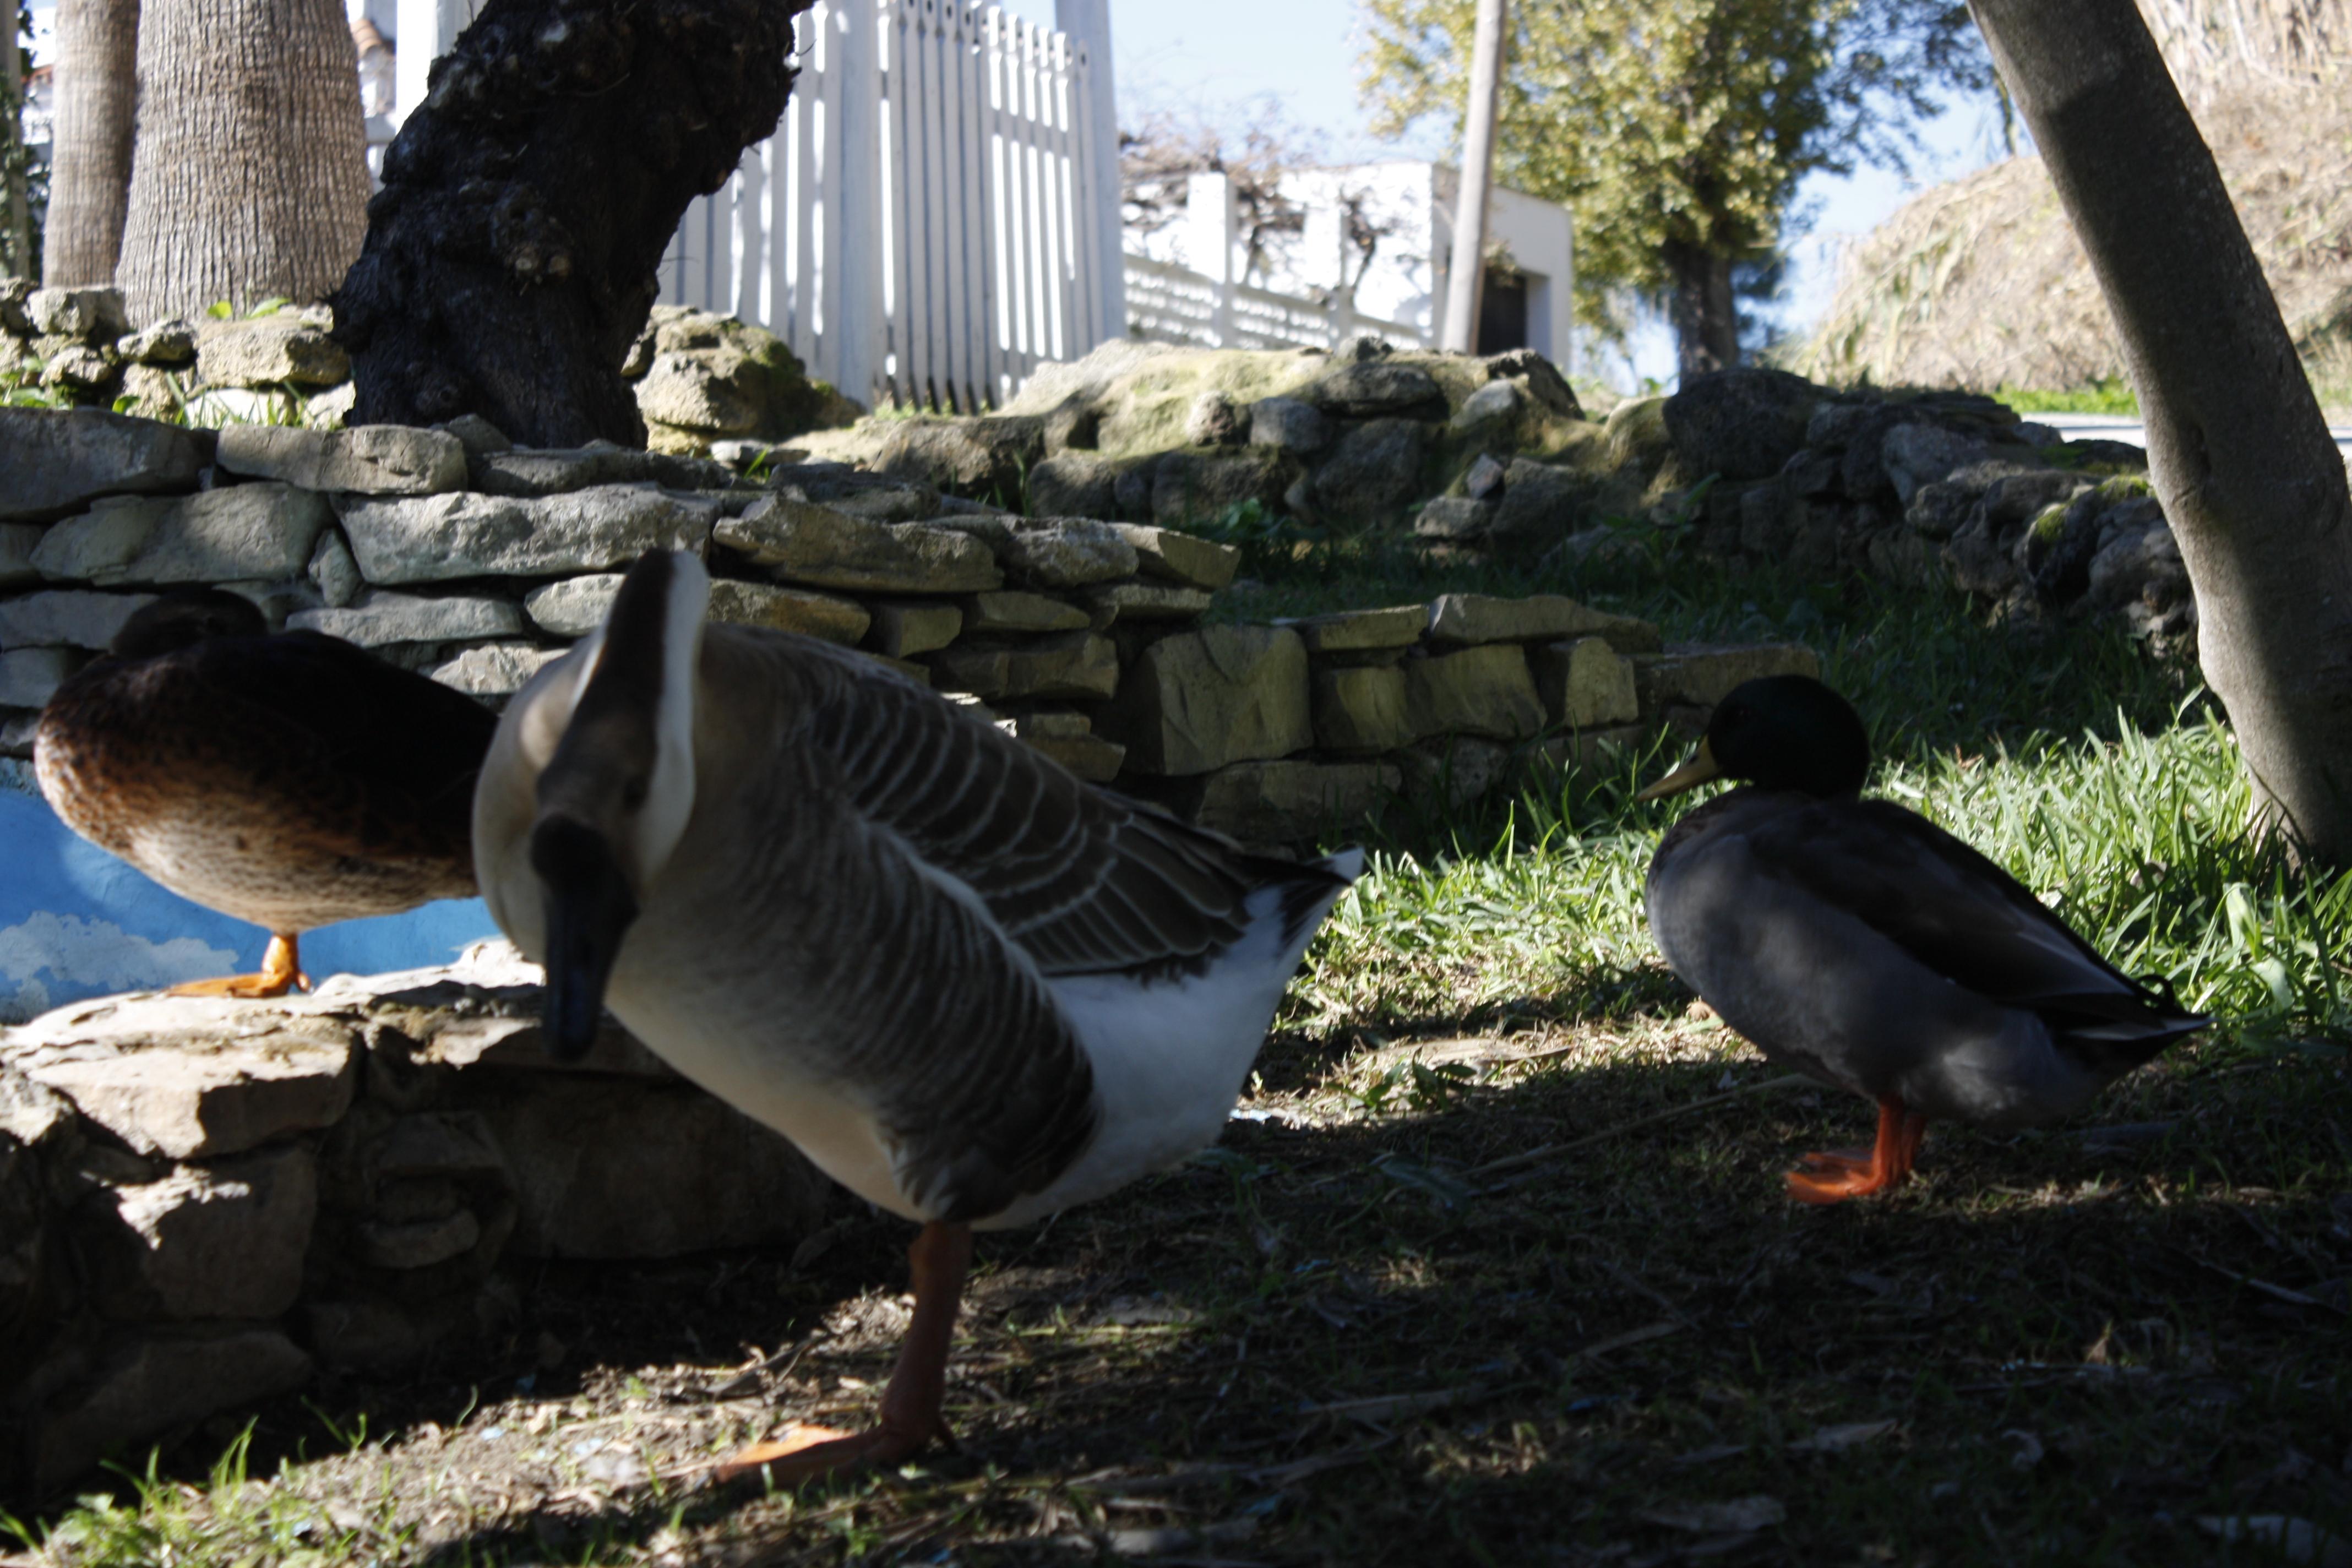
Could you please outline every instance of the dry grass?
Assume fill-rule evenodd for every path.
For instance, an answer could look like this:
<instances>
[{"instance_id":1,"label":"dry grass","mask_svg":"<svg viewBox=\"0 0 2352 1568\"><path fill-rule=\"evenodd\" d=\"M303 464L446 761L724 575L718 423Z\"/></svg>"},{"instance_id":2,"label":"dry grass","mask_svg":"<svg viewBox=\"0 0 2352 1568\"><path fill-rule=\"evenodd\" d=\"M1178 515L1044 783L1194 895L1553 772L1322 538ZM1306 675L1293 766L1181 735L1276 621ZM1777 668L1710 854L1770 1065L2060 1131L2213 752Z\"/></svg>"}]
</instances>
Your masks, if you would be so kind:
<instances>
[{"instance_id":1,"label":"dry grass","mask_svg":"<svg viewBox=\"0 0 2352 1568\"><path fill-rule=\"evenodd\" d=\"M699 1479L710 1458L792 1419L856 1420L869 1410L902 1321L898 1226L846 1215L812 1258L736 1257L640 1269L555 1268L530 1281L531 1325L508 1355L445 1381L323 1389L317 1409L379 1436L261 1483L180 1497L167 1537L198 1549L205 1523L235 1525L213 1550L127 1553L100 1529L58 1561L287 1562L308 1542L323 1559L412 1563L1050 1563L1125 1558L1239 1563L2116 1563L2234 1561L2195 1521L2284 1513L2351 1531L2345 1306L2352 1242L2341 1057L2180 1052L2107 1100L2092 1125L2030 1138L1932 1133L1924 1180L1891 1200L1821 1211L1787 1203L1776 1173L1797 1152L1862 1136L1867 1108L1808 1089L1794 1089L1650 975L1651 1005L1610 1025L1574 1024L1579 998L1533 998L1402 1032L1283 1036L1223 1145L1183 1169L1034 1233L986 1238L950 1393L960 1447L895 1474L787 1496L714 1489ZM261 1449L337 1448L318 1415L297 1405L264 1415ZM287 1552L254 1547L264 1497Z\"/></svg>"},{"instance_id":2,"label":"dry grass","mask_svg":"<svg viewBox=\"0 0 2352 1568\"><path fill-rule=\"evenodd\" d=\"M1931 386L2072 388L2125 374L2121 351L2096 281L2038 156L2011 159L1921 194L1847 252L1833 300L1791 366L1820 381ZM2197 115L2322 399L2342 404L2352 391L2352 347L2347 347L2347 288L2352 285L2352 113L2340 89L2240 88L2200 107Z\"/></svg>"}]
</instances>

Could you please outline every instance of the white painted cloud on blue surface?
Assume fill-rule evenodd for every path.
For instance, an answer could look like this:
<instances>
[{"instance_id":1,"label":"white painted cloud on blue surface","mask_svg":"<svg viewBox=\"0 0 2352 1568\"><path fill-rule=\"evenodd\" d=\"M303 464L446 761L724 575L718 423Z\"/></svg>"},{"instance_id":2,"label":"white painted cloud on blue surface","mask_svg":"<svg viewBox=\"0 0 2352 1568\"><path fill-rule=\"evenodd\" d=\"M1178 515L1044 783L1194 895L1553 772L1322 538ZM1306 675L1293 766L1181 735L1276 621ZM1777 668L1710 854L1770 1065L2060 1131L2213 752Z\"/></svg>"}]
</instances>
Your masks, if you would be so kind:
<instances>
[{"instance_id":1,"label":"white painted cloud on blue surface","mask_svg":"<svg viewBox=\"0 0 2352 1568\"><path fill-rule=\"evenodd\" d=\"M85 995L156 987L232 973L237 968L236 953L189 936L159 942L130 932L111 921L40 910L16 925L0 929L0 979L13 984L13 992L0 994L0 1022L22 1022L49 1006L53 997L70 999Z\"/></svg>"}]
</instances>

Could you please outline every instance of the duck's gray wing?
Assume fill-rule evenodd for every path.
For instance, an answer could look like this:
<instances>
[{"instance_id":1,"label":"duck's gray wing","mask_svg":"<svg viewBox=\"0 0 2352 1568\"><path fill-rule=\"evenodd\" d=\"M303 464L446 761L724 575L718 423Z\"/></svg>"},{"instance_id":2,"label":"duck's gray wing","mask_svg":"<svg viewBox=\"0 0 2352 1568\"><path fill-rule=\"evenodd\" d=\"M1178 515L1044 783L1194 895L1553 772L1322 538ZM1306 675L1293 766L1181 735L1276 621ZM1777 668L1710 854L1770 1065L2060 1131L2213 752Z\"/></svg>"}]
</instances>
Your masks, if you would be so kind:
<instances>
[{"instance_id":1,"label":"duck's gray wing","mask_svg":"<svg viewBox=\"0 0 2352 1568\"><path fill-rule=\"evenodd\" d=\"M1037 752L878 667L844 658L817 684L805 733L831 757L857 811L902 842L911 858L968 888L1046 976L1116 972L1181 973L1196 967L1234 943L1249 923L1248 900L1260 887L1279 886L1287 917L1300 922L1344 879L1323 867L1250 854L1221 837L1090 786Z\"/></svg>"},{"instance_id":2,"label":"duck's gray wing","mask_svg":"<svg viewBox=\"0 0 2352 1568\"><path fill-rule=\"evenodd\" d=\"M1972 993L2041 1015L2060 1044L2117 1073L2151 1058L2173 1040L2206 1025L2164 994L2123 974L1999 865L1913 812L1884 801L1821 802L1773 816L1747 831L1748 843L1759 869L1861 920L1927 967Z\"/></svg>"}]
</instances>

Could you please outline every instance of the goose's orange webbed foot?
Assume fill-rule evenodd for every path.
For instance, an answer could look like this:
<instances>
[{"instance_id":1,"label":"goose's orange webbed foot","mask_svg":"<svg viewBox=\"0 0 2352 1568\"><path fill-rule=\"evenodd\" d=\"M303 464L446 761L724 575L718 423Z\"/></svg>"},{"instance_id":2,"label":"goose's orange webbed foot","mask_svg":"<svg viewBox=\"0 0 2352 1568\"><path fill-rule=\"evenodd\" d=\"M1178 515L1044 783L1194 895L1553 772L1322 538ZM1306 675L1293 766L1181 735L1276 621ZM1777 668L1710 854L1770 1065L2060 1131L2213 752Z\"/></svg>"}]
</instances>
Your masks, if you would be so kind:
<instances>
[{"instance_id":1,"label":"goose's orange webbed foot","mask_svg":"<svg viewBox=\"0 0 2352 1568\"><path fill-rule=\"evenodd\" d=\"M972 1254L970 1226L933 1222L925 1226L908 1252L916 1300L908 1331L882 1403L880 1422L866 1431L847 1434L808 1425L794 1426L780 1441L749 1446L718 1466L714 1476L721 1484L763 1472L775 1485L788 1486L866 1467L892 1465L915 1456L935 1439L953 1441L941 1415L946 1365L963 1280Z\"/></svg>"},{"instance_id":2,"label":"goose's orange webbed foot","mask_svg":"<svg viewBox=\"0 0 2352 1568\"><path fill-rule=\"evenodd\" d=\"M1925 1130L1926 1117L1908 1110L1899 1100L1890 1097L1881 1100L1877 1136L1870 1152L1814 1152L1803 1156L1804 1170L1787 1173L1789 1195L1799 1201L1824 1205L1890 1189L1909 1178Z\"/></svg>"},{"instance_id":3,"label":"goose's orange webbed foot","mask_svg":"<svg viewBox=\"0 0 2352 1568\"><path fill-rule=\"evenodd\" d=\"M297 933L273 933L264 958L262 968L257 973L185 983L170 987L165 994L176 996L221 996L259 1000L284 995L298 986L306 992L312 988L310 977L299 970Z\"/></svg>"}]
</instances>

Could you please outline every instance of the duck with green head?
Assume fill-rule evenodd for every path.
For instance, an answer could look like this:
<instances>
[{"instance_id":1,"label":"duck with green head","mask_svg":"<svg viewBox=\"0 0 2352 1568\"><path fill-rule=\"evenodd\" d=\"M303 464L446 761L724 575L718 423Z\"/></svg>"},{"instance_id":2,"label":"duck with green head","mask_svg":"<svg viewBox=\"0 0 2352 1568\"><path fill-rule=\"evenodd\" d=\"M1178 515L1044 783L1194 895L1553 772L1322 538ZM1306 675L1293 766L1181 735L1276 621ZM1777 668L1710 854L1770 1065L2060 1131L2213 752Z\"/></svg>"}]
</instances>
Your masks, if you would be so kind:
<instances>
[{"instance_id":1,"label":"duck with green head","mask_svg":"<svg viewBox=\"0 0 2352 1568\"><path fill-rule=\"evenodd\" d=\"M1812 1153L1787 1178L1792 1197L1825 1204L1895 1186L1908 1176L1927 1121L1947 1118L2000 1129L2036 1125L2074 1115L2108 1084L2208 1023L2158 990L2122 974L2005 870L1913 811L1859 796L1870 764L1868 737L1853 706L1818 680L1790 675L1747 681L1719 703L1692 759L1637 797L1658 800L1722 777L1746 783L1684 816L1664 837L1647 873L1650 926L1670 964L1727 1023L1779 1064L1877 1101L1878 1134L1868 1154Z\"/></svg>"}]
</instances>

